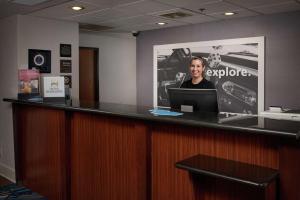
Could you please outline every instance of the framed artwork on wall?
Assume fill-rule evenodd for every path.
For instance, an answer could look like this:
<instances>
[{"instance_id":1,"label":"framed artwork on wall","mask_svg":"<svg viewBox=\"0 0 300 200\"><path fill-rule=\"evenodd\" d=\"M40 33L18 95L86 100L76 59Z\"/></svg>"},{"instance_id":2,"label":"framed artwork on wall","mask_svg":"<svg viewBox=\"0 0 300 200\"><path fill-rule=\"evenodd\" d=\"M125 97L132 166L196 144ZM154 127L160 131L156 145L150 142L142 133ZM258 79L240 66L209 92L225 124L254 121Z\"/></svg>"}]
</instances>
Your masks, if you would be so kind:
<instances>
[{"instance_id":1,"label":"framed artwork on wall","mask_svg":"<svg viewBox=\"0 0 300 200\"><path fill-rule=\"evenodd\" d=\"M60 44L60 57L71 57L71 44Z\"/></svg>"},{"instance_id":2,"label":"framed artwork on wall","mask_svg":"<svg viewBox=\"0 0 300 200\"><path fill-rule=\"evenodd\" d=\"M30 49L28 49L28 50L28 67L29 69L33 69L34 68L39 70L41 74L42 73L51 73L51 51L49 50Z\"/></svg>"},{"instance_id":3,"label":"framed artwork on wall","mask_svg":"<svg viewBox=\"0 0 300 200\"><path fill-rule=\"evenodd\" d=\"M72 61L70 60L60 60L60 73L72 73Z\"/></svg>"},{"instance_id":4,"label":"framed artwork on wall","mask_svg":"<svg viewBox=\"0 0 300 200\"><path fill-rule=\"evenodd\" d=\"M154 95L153 103L154 107L169 107L168 93L167 95L168 88L179 88L183 82L190 79L189 68L189 64L192 57L202 57L206 61L205 74L205 78L214 83L216 87L218 95L219 111L226 113L234 113L257 114L264 110L264 36L259 37L242 38L219 40L159 45L154 45L153 59L154 71L154 80L153 89Z\"/></svg>"},{"instance_id":5,"label":"framed artwork on wall","mask_svg":"<svg viewBox=\"0 0 300 200\"><path fill-rule=\"evenodd\" d=\"M61 75L64 77L64 81L65 87L72 88L72 76L70 75Z\"/></svg>"}]
</instances>

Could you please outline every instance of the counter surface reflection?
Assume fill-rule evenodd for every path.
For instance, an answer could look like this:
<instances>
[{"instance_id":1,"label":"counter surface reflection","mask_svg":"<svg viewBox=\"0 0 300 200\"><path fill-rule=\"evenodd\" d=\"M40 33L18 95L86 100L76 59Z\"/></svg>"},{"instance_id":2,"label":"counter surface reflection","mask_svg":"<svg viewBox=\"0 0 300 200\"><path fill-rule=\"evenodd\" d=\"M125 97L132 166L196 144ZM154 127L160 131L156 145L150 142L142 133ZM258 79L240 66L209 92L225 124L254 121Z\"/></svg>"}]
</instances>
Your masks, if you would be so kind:
<instances>
[{"instance_id":1,"label":"counter surface reflection","mask_svg":"<svg viewBox=\"0 0 300 200\"><path fill-rule=\"evenodd\" d=\"M68 111L77 111L119 116L155 122L168 123L173 123L183 125L216 128L216 129L233 130L251 133L268 135L273 136L286 137L292 139L298 140L300 136L300 122L298 121L271 119L253 115L231 114L220 114L204 112L190 113L185 113L180 116L154 116L149 110L153 109L153 107L141 106L99 102L90 102L74 100L70 100L65 102L47 102L39 101L21 100L14 98L5 98L4 101L20 104L40 106L61 109Z\"/></svg>"}]
</instances>

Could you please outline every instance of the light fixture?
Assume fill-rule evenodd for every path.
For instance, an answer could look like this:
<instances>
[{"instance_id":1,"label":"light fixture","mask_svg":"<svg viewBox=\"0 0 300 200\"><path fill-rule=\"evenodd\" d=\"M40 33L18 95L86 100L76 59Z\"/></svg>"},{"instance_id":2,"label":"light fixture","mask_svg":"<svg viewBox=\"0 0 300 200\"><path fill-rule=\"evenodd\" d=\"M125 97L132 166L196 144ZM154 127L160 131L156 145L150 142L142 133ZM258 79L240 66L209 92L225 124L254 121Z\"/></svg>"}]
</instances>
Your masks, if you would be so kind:
<instances>
[{"instance_id":1,"label":"light fixture","mask_svg":"<svg viewBox=\"0 0 300 200\"><path fill-rule=\"evenodd\" d=\"M81 6L72 6L72 10L77 11L83 10L85 8Z\"/></svg>"},{"instance_id":2,"label":"light fixture","mask_svg":"<svg viewBox=\"0 0 300 200\"><path fill-rule=\"evenodd\" d=\"M155 24L162 26L168 24L165 22L159 22Z\"/></svg>"},{"instance_id":3,"label":"light fixture","mask_svg":"<svg viewBox=\"0 0 300 200\"><path fill-rule=\"evenodd\" d=\"M224 15L229 16L231 16L236 14L238 13L232 12L225 12Z\"/></svg>"}]
</instances>

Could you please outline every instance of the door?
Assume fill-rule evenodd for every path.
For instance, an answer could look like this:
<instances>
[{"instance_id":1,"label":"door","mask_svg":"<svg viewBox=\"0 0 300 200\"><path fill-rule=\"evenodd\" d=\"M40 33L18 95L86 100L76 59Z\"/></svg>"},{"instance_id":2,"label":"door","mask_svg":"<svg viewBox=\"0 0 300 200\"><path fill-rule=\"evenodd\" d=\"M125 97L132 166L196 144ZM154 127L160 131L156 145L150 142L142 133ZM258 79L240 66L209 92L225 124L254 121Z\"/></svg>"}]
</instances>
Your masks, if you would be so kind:
<instances>
[{"instance_id":1,"label":"door","mask_svg":"<svg viewBox=\"0 0 300 200\"><path fill-rule=\"evenodd\" d=\"M82 47L80 47L79 52L79 97L80 101L94 101L98 102L99 100L99 76L98 71L99 73L98 66L98 52L99 52L98 48Z\"/></svg>"}]
</instances>

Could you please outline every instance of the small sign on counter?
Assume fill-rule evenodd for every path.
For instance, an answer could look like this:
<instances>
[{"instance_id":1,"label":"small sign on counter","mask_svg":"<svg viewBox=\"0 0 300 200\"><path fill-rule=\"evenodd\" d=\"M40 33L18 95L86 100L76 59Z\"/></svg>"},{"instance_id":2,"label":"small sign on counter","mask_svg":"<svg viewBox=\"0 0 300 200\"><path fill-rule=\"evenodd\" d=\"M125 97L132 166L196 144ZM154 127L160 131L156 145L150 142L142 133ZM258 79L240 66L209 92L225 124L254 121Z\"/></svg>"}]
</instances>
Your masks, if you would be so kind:
<instances>
[{"instance_id":1,"label":"small sign on counter","mask_svg":"<svg viewBox=\"0 0 300 200\"><path fill-rule=\"evenodd\" d=\"M58 76L54 76L56 77L43 77L43 94L44 100L48 100L52 101L52 100L56 101L60 101L65 99L65 90L64 81L64 77Z\"/></svg>"}]
</instances>

